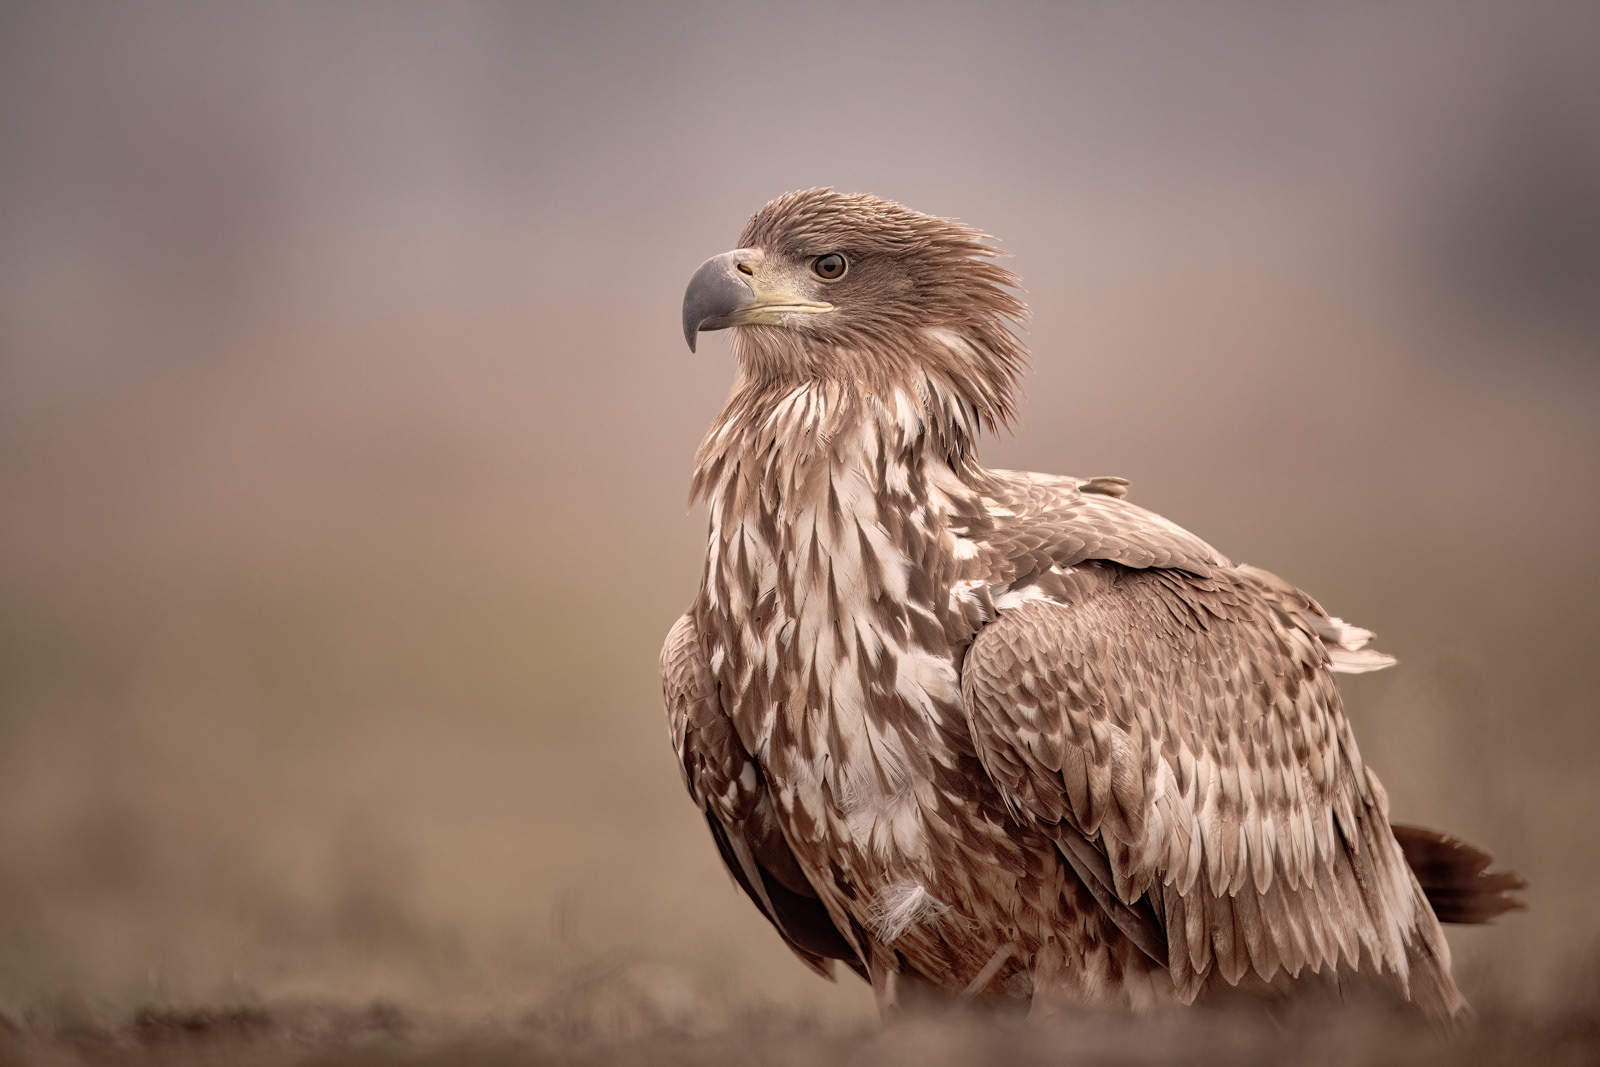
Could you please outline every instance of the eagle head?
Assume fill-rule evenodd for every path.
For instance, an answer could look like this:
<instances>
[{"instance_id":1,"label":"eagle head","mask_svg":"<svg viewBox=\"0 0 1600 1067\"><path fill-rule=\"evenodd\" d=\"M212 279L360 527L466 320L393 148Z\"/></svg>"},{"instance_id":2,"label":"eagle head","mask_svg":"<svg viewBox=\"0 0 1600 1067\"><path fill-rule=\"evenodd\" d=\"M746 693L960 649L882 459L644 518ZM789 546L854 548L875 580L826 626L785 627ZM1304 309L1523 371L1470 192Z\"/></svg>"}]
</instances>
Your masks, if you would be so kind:
<instances>
[{"instance_id":1,"label":"eagle head","mask_svg":"<svg viewBox=\"0 0 1600 1067\"><path fill-rule=\"evenodd\" d=\"M873 195L840 193L821 188L786 194L763 207L746 224L736 249L705 261L692 277L683 301L683 331L692 351L699 331L734 328L734 352L746 377L779 386L833 378L875 392L904 386L924 393L925 379L950 390L990 427L1011 421L1016 381L1027 355L1011 328L1027 311L1012 292L1016 278L993 260L998 254L985 234L952 220L923 214Z\"/></svg>"}]
</instances>

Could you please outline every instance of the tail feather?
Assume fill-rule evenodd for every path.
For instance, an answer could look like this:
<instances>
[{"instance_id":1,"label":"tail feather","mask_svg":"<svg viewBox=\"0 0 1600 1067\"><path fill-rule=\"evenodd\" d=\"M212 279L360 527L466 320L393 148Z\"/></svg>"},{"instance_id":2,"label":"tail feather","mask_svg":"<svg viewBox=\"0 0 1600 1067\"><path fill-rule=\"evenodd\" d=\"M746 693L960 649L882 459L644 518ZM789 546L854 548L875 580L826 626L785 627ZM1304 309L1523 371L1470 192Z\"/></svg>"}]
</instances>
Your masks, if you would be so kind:
<instances>
[{"instance_id":1,"label":"tail feather","mask_svg":"<svg viewBox=\"0 0 1600 1067\"><path fill-rule=\"evenodd\" d=\"M1489 854L1450 836L1415 827L1394 824L1391 829L1438 920L1443 923L1474 924L1485 923L1510 910L1526 910L1526 903L1513 894L1527 887L1526 881L1512 871L1488 871L1493 859Z\"/></svg>"}]
</instances>

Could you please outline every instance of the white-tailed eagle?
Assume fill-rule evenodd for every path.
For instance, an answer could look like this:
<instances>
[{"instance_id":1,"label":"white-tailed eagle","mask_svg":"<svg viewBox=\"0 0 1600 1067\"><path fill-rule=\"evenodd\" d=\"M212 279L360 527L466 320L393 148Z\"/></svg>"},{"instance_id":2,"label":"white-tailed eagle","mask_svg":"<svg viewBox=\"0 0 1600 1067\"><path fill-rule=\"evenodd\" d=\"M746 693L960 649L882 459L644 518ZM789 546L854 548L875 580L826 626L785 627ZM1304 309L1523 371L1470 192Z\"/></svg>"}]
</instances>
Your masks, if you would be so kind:
<instances>
[{"instance_id":1,"label":"white-tailed eagle","mask_svg":"<svg viewBox=\"0 0 1600 1067\"><path fill-rule=\"evenodd\" d=\"M732 875L801 959L825 975L837 959L871 982L885 1010L917 990L996 1001L1152 1006L1237 987L1275 996L1322 975L1373 974L1428 1012L1451 1016L1462 1007L1438 921L1482 921L1514 905L1515 875L1487 872L1488 856L1440 834L1390 825L1384 789L1360 756L1333 675L1389 666L1369 638L1275 575L1230 561L1193 534L1124 500L1127 482L986 469L976 459L977 434L1010 421L1025 351L1009 326L1026 312L982 233L875 197L813 190L781 196L750 219L735 250L706 261L684 296L684 332L692 349L699 331L732 327L738 381L696 456L692 492L711 512L700 594L666 639L661 666L670 731L687 784Z\"/></svg>"}]
</instances>

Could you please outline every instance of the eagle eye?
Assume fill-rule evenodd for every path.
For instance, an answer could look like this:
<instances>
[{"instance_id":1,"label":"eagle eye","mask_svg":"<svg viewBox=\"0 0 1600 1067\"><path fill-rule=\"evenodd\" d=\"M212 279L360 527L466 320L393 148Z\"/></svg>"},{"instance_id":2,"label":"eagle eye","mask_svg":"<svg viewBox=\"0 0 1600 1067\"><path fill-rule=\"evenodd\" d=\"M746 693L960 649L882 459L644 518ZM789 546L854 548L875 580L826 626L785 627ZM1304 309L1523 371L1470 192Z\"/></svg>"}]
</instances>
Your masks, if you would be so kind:
<instances>
[{"instance_id":1,"label":"eagle eye","mask_svg":"<svg viewBox=\"0 0 1600 1067\"><path fill-rule=\"evenodd\" d=\"M811 266L814 273L819 277L825 280L836 280L845 274L848 266L846 258L841 253L828 253L817 257L813 260Z\"/></svg>"}]
</instances>

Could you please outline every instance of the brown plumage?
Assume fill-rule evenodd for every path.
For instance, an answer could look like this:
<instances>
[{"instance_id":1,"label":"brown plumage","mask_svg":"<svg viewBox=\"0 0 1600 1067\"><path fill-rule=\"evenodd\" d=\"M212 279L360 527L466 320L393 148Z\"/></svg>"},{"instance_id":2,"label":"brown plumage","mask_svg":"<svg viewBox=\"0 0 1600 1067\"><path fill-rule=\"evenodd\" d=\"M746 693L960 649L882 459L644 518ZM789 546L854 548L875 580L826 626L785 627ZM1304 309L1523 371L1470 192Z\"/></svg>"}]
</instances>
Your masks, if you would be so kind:
<instances>
[{"instance_id":1,"label":"brown plumage","mask_svg":"<svg viewBox=\"0 0 1600 1067\"><path fill-rule=\"evenodd\" d=\"M1124 500L1128 483L983 469L973 449L978 432L1008 422L1025 353L1009 326L1025 312L981 233L877 198L811 190L776 199L751 219L736 250L703 264L685 296L685 334L731 326L739 380L696 457L693 492L711 510L707 560L699 596L668 637L661 664L670 730L687 784L732 875L800 958L824 975L838 959L870 981L886 1010L913 990L1005 1001L1155 1006L1235 987L1286 996L1312 975L1372 974L1433 1014L1461 1009L1438 920L1481 921L1514 906L1515 876L1486 872L1488 856L1440 834L1390 826L1383 786L1361 760L1332 673L1378 669L1393 661L1364 647L1370 638L1272 574L1231 562L1192 534Z\"/></svg>"}]
</instances>

